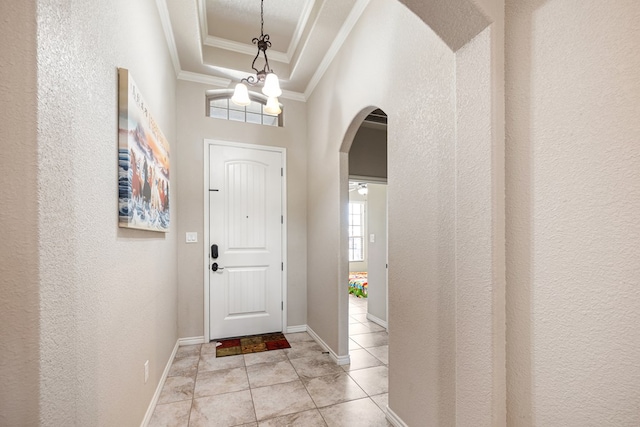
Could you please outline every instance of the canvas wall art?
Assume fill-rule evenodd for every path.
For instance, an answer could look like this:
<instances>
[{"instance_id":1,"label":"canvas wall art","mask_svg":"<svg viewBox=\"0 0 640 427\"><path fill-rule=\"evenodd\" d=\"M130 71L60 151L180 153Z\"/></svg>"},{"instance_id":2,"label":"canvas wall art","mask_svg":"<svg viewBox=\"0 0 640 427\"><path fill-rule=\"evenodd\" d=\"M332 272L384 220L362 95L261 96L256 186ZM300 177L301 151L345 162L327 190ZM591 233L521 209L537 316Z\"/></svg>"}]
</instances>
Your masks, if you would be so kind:
<instances>
[{"instance_id":1,"label":"canvas wall art","mask_svg":"<svg viewBox=\"0 0 640 427\"><path fill-rule=\"evenodd\" d=\"M170 208L169 203L170 183L169 144L154 119L138 88L127 69L119 68L118 72L119 80L119 159L118 175L119 185L119 226L123 227L162 232L169 232Z\"/></svg>"}]
</instances>

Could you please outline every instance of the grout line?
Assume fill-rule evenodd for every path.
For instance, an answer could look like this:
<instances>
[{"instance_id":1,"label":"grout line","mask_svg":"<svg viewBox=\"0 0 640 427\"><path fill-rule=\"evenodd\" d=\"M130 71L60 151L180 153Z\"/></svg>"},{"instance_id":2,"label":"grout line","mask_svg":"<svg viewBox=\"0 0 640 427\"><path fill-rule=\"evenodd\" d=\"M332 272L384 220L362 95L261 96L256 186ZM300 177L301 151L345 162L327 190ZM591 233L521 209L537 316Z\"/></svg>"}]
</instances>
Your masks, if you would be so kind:
<instances>
[{"instance_id":1,"label":"grout line","mask_svg":"<svg viewBox=\"0 0 640 427\"><path fill-rule=\"evenodd\" d=\"M200 370L200 366L202 351L202 344L200 344L200 350L198 354L198 362L196 372L194 379L193 389L191 401L191 405L189 411L187 427L190 423L195 399L195 389L198 377Z\"/></svg>"}]
</instances>

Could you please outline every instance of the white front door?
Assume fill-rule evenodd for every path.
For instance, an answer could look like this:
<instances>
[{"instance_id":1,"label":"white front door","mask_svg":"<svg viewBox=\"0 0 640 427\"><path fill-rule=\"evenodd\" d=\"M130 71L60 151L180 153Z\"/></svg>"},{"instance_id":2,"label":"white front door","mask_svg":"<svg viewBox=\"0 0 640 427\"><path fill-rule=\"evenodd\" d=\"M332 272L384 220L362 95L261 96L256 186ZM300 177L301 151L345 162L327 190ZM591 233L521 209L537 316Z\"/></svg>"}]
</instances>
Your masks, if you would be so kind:
<instances>
[{"instance_id":1,"label":"white front door","mask_svg":"<svg viewBox=\"0 0 640 427\"><path fill-rule=\"evenodd\" d=\"M213 339L282 331L283 325L283 181L283 152L265 147L250 148L224 145L210 145L209 154L209 297L209 338Z\"/></svg>"}]
</instances>

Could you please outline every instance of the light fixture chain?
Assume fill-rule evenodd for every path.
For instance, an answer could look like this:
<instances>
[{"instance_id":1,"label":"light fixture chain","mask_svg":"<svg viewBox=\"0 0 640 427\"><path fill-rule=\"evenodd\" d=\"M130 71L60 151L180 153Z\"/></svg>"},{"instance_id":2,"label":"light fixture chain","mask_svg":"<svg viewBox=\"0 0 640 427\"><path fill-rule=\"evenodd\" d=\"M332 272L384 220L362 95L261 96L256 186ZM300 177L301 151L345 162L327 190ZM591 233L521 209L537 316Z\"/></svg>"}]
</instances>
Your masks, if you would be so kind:
<instances>
[{"instance_id":1,"label":"light fixture chain","mask_svg":"<svg viewBox=\"0 0 640 427\"><path fill-rule=\"evenodd\" d=\"M263 13L264 5L264 0L261 0L261 36L265 35L264 34L263 28L264 24L264 11Z\"/></svg>"},{"instance_id":2,"label":"light fixture chain","mask_svg":"<svg viewBox=\"0 0 640 427\"><path fill-rule=\"evenodd\" d=\"M243 106L249 105L251 101L248 96L248 92L246 88L245 83L251 86L262 84L264 85L262 91L268 98L265 111L271 114L277 115L281 113L277 98L282 94L277 77L269 65L268 57L266 51L271 47L270 36L264 33L264 0L261 0L261 33L260 37L253 38L252 43L257 46L258 50L252 62L251 67L256 72L255 76L251 76L241 79L240 83L236 86L233 97L231 99L235 104ZM258 70L255 65L262 52L265 64L262 70Z\"/></svg>"}]
</instances>

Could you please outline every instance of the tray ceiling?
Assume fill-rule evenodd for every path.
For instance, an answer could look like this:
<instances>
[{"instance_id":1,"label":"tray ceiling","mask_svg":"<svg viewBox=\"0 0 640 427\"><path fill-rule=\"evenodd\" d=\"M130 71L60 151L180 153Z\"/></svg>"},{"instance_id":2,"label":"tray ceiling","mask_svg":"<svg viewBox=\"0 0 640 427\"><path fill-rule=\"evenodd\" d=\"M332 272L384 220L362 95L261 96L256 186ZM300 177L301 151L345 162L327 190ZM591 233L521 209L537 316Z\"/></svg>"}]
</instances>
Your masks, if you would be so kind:
<instances>
[{"instance_id":1,"label":"tray ceiling","mask_svg":"<svg viewBox=\"0 0 640 427\"><path fill-rule=\"evenodd\" d=\"M260 0L156 0L177 74L180 79L209 83L219 87L230 87L251 72L251 63L257 52L256 46L252 44L252 39L260 35ZM264 0L264 33L269 34L272 45L267 53L271 67L278 76L284 92L283 97L303 100L308 97L369 2L369 0Z\"/></svg>"}]
</instances>

